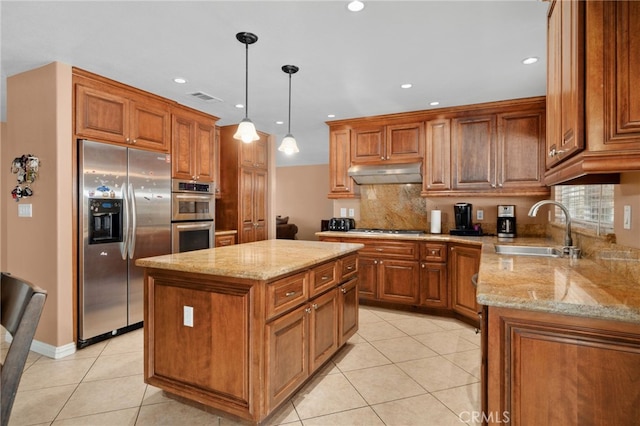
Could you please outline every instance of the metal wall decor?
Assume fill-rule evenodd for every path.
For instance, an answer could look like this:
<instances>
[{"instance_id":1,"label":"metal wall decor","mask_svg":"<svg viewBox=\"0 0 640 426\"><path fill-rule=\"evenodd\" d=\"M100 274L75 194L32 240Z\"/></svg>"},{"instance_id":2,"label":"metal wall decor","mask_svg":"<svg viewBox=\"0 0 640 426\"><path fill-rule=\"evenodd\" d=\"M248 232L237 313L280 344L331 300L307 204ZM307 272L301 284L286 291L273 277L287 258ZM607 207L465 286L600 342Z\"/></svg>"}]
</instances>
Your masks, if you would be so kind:
<instances>
[{"instance_id":1,"label":"metal wall decor","mask_svg":"<svg viewBox=\"0 0 640 426\"><path fill-rule=\"evenodd\" d=\"M11 171L13 174L17 174L17 181L18 185L11 191L12 198L18 203L22 197L29 197L33 195L33 191L30 186L37 178L40 164L40 160L35 156L31 154L25 154L20 157L16 157L11 164Z\"/></svg>"}]
</instances>

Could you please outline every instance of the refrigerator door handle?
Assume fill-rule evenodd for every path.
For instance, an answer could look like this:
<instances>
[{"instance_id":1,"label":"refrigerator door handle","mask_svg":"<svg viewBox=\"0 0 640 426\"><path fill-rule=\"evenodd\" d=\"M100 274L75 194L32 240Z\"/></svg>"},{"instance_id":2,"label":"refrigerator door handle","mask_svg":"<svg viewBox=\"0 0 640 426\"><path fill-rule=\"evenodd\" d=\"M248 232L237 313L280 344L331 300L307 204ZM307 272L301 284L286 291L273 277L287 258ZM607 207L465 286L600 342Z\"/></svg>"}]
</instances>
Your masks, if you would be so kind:
<instances>
[{"instance_id":1,"label":"refrigerator door handle","mask_svg":"<svg viewBox=\"0 0 640 426\"><path fill-rule=\"evenodd\" d=\"M129 215L129 205L128 198L127 189L126 185L122 185L122 193L123 207L122 211L123 217L123 236L122 241L120 244L120 250L122 259L125 260L127 259L128 246L129 234L129 224L130 220Z\"/></svg>"},{"instance_id":2,"label":"refrigerator door handle","mask_svg":"<svg viewBox=\"0 0 640 426\"><path fill-rule=\"evenodd\" d=\"M129 242L129 258L132 259L134 258L135 246L136 242L137 220L136 202L135 191L133 186L130 182L129 187L129 192L130 201L131 223L132 223L131 230L131 234Z\"/></svg>"}]
</instances>

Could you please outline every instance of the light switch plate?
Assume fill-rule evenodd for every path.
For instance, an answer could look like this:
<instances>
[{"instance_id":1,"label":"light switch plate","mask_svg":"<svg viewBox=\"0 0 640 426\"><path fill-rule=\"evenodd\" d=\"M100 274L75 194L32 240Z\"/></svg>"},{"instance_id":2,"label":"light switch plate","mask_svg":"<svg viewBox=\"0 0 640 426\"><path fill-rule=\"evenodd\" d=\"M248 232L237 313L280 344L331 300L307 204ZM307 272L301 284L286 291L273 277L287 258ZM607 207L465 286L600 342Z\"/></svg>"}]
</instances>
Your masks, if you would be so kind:
<instances>
[{"instance_id":1,"label":"light switch plate","mask_svg":"<svg viewBox=\"0 0 640 426\"><path fill-rule=\"evenodd\" d=\"M631 230L631 206L629 205L624 205L623 212L624 212L623 217L623 228L627 230Z\"/></svg>"},{"instance_id":2,"label":"light switch plate","mask_svg":"<svg viewBox=\"0 0 640 426\"><path fill-rule=\"evenodd\" d=\"M194 326L193 311L193 307L189 306L183 306L183 325L185 326L192 327Z\"/></svg>"},{"instance_id":3,"label":"light switch plate","mask_svg":"<svg viewBox=\"0 0 640 426\"><path fill-rule=\"evenodd\" d=\"M483 210L477 210L476 214L478 222L484 219L484 214Z\"/></svg>"},{"instance_id":4,"label":"light switch plate","mask_svg":"<svg viewBox=\"0 0 640 426\"><path fill-rule=\"evenodd\" d=\"M18 204L18 216L21 217L32 217L32 204Z\"/></svg>"},{"instance_id":5,"label":"light switch plate","mask_svg":"<svg viewBox=\"0 0 640 426\"><path fill-rule=\"evenodd\" d=\"M354 217L355 213L355 212L354 208L349 208L348 212L348 216L350 217Z\"/></svg>"}]
</instances>

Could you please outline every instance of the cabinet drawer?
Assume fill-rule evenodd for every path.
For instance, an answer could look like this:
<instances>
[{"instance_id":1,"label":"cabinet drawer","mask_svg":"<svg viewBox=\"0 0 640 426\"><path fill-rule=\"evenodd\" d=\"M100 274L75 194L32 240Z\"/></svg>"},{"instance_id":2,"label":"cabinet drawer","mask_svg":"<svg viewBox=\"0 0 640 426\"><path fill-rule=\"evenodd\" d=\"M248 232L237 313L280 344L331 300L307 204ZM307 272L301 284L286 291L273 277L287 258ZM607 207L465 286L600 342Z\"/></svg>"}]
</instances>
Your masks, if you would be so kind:
<instances>
[{"instance_id":1,"label":"cabinet drawer","mask_svg":"<svg viewBox=\"0 0 640 426\"><path fill-rule=\"evenodd\" d=\"M383 256L387 258L393 258L418 260L418 243L383 241L385 242L366 242L364 248L359 251L360 254L370 256Z\"/></svg>"},{"instance_id":2,"label":"cabinet drawer","mask_svg":"<svg viewBox=\"0 0 640 426\"><path fill-rule=\"evenodd\" d=\"M425 243L421 245L420 258L423 260L431 262L446 262L447 256L447 243Z\"/></svg>"},{"instance_id":3,"label":"cabinet drawer","mask_svg":"<svg viewBox=\"0 0 640 426\"><path fill-rule=\"evenodd\" d=\"M308 299L308 284L309 276L306 271L274 282L267 286L267 319L270 319L303 303Z\"/></svg>"},{"instance_id":4,"label":"cabinet drawer","mask_svg":"<svg viewBox=\"0 0 640 426\"><path fill-rule=\"evenodd\" d=\"M358 270L357 255L353 254L355 255L350 255L345 257L341 259L341 281L349 278L356 274Z\"/></svg>"},{"instance_id":5,"label":"cabinet drawer","mask_svg":"<svg viewBox=\"0 0 640 426\"><path fill-rule=\"evenodd\" d=\"M333 261L313 268L311 272L311 285L310 298L336 285L339 280L339 271L338 267L339 263L337 261Z\"/></svg>"}]
</instances>

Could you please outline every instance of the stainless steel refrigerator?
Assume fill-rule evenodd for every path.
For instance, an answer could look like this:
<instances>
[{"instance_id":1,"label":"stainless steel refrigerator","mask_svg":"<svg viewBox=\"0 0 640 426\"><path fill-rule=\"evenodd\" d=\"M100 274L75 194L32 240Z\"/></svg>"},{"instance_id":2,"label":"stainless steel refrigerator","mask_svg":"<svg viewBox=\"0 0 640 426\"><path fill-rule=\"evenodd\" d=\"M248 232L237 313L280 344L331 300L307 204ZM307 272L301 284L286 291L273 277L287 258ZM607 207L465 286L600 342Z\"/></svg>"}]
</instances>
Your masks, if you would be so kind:
<instances>
[{"instance_id":1,"label":"stainless steel refrigerator","mask_svg":"<svg viewBox=\"0 0 640 426\"><path fill-rule=\"evenodd\" d=\"M84 140L78 140L78 215L79 236L78 247L78 327L78 347L81 348L109 337L141 327L143 319L143 270L135 265L135 259L171 253L171 176L170 155Z\"/></svg>"}]
</instances>

